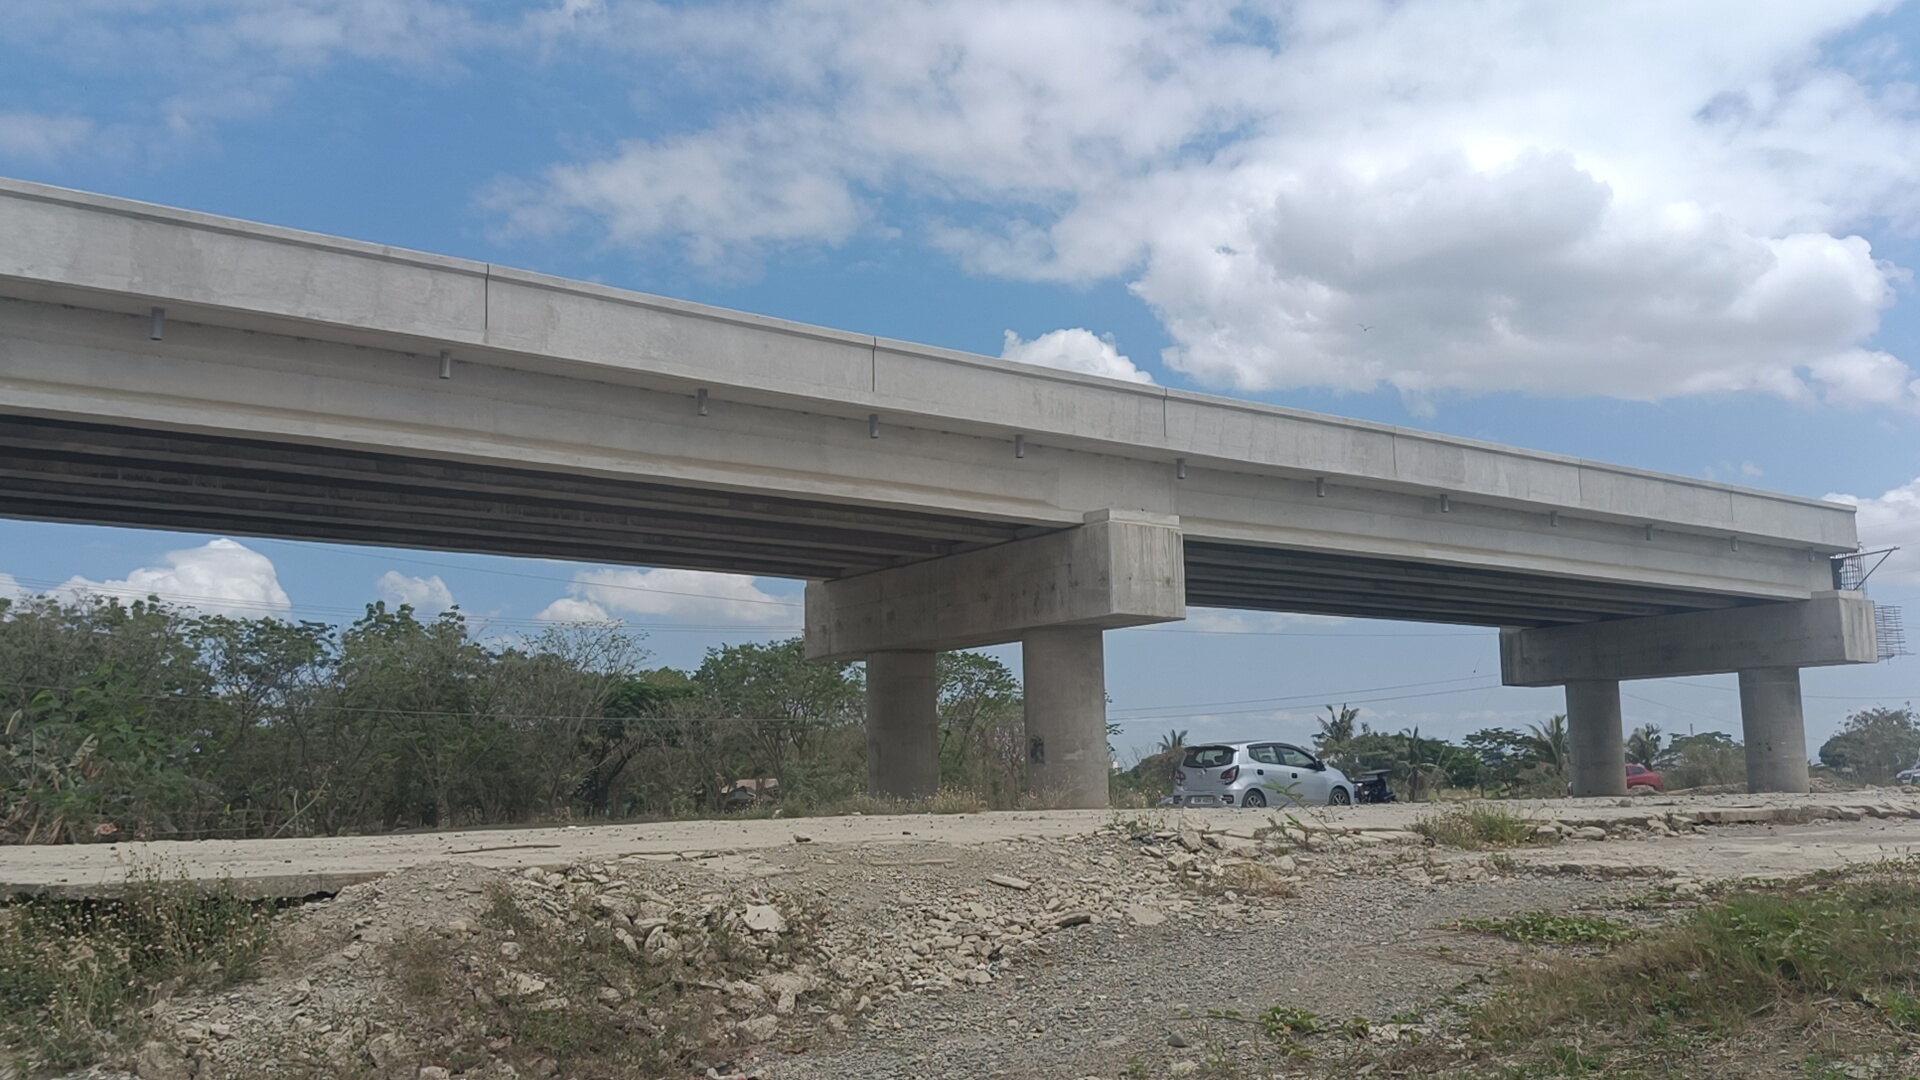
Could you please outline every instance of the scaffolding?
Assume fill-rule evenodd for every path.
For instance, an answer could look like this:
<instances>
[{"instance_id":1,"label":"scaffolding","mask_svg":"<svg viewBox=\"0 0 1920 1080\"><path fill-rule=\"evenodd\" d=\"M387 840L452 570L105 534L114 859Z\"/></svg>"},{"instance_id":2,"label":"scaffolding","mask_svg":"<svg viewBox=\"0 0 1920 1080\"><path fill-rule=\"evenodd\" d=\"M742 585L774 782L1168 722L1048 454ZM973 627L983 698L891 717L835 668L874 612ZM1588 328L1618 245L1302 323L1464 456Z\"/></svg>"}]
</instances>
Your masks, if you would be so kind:
<instances>
[{"instance_id":1,"label":"scaffolding","mask_svg":"<svg viewBox=\"0 0 1920 1080\"><path fill-rule=\"evenodd\" d=\"M1832 557L1832 575L1835 588L1844 591L1863 591L1867 580L1897 548L1889 548L1854 553ZM1885 661L1897 656L1910 655L1905 636L1903 613L1901 607L1877 604L1873 606L1879 660Z\"/></svg>"}]
</instances>

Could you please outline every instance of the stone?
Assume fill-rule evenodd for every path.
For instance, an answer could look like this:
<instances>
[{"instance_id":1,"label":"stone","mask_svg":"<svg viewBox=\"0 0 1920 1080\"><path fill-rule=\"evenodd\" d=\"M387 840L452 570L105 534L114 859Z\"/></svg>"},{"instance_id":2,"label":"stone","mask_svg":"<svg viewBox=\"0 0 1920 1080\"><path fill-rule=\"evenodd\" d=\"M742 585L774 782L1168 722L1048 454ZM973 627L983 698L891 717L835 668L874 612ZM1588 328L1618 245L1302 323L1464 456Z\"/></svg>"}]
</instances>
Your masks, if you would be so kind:
<instances>
[{"instance_id":1,"label":"stone","mask_svg":"<svg viewBox=\"0 0 1920 1080\"><path fill-rule=\"evenodd\" d=\"M1176 1077L1193 1075L1199 1071L1199 1063L1191 1060L1179 1060L1171 1063L1169 1067L1169 1074Z\"/></svg>"},{"instance_id":2,"label":"stone","mask_svg":"<svg viewBox=\"0 0 1920 1080\"><path fill-rule=\"evenodd\" d=\"M527 997L542 993L547 989L548 983L544 980L527 972L508 972L505 980L507 988L516 996Z\"/></svg>"},{"instance_id":3,"label":"stone","mask_svg":"<svg viewBox=\"0 0 1920 1080\"><path fill-rule=\"evenodd\" d=\"M187 1060L163 1042L151 1041L142 1045L135 1056L135 1071L140 1080L191 1080L192 1075Z\"/></svg>"},{"instance_id":4,"label":"stone","mask_svg":"<svg viewBox=\"0 0 1920 1080\"><path fill-rule=\"evenodd\" d=\"M1156 908L1148 905L1135 903L1127 905L1125 912L1134 925L1144 927L1156 926L1162 924L1167 920L1165 914Z\"/></svg>"},{"instance_id":5,"label":"stone","mask_svg":"<svg viewBox=\"0 0 1920 1080\"><path fill-rule=\"evenodd\" d=\"M1606 830L1597 826L1584 826L1573 831L1571 835L1574 840L1601 841L1607 839L1608 835Z\"/></svg>"},{"instance_id":6,"label":"stone","mask_svg":"<svg viewBox=\"0 0 1920 1080\"><path fill-rule=\"evenodd\" d=\"M777 1017L770 1015L762 1015L739 1023L736 1028L740 1033L755 1041L765 1041L771 1038L777 1033L779 1021Z\"/></svg>"},{"instance_id":7,"label":"stone","mask_svg":"<svg viewBox=\"0 0 1920 1080\"><path fill-rule=\"evenodd\" d=\"M742 916L743 925L749 930L754 932L785 933L788 929L787 921L778 908L771 905L748 905Z\"/></svg>"},{"instance_id":8,"label":"stone","mask_svg":"<svg viewBox=\"0 0 1920 1080\"><path fill-rule=\"evenodd\" d=\"M1004 875L991 875L985 879L989 883L1017 891L1024 892L1029 891L1033 887L1031 882L1015 877Z\"/></svg>"},{"instance_id":9,"label":"stone","mask_svg":"<svg viewBox=\"0 0 1920 1080\"><path fill-rule=\"evenodd\" d=\"M417 1073L418 1080L451 1080L452 1074L450 1069L440 1066L422 1066Z\"/></svg>"}]
</instances>

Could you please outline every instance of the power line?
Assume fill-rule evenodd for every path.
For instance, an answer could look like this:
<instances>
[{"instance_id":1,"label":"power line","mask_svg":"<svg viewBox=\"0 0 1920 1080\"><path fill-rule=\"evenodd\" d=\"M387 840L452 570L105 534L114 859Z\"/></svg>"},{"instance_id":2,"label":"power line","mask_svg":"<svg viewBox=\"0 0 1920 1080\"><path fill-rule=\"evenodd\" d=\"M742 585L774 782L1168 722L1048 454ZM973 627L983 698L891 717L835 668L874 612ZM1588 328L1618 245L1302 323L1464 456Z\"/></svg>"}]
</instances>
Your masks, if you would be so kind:
<instances>
[{"instance_id":1,"label":"power line","mask_svg":"<svg viewBox=\"0 0 1920 1080\"><path fill-rule=\"evenodd\" d=\"M1200 703L1189 703L1133 707L1109 710L1109 712L1147 712L1170 709L1207 708L1226 705L1245 705L1309 700L1316 701L1342 698L1348 695L1458 683L1478 680L1485 677L1477 675L1456 678L1306 694L1289 695L1281 697Z\"/></svg>"}]
</instances>

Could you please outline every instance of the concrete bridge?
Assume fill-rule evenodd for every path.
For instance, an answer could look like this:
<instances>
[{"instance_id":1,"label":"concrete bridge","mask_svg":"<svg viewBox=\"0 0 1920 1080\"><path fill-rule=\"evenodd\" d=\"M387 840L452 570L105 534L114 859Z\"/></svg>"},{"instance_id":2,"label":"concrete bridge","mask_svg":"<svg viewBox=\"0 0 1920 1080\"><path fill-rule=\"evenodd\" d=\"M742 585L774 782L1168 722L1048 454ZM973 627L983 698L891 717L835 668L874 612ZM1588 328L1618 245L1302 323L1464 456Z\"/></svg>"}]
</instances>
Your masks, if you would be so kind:
<instances>
[{"instance_id":1,"label":"concrete bridge","mask_svg":"<svg viewBox=\"0 0 1920 1080\"><path fill-rule=\"evenodd\" d=\"M1738 671L1752 782L1757 790L1807 790L1798 668L1876 660L1872 607L1860 593L1836 591L1829 557L1857 549L1852 508L1382 425L1080 375L772 319L493 266L14 181L0 181L0 513L12 517L716 570L805 579L808 654L868 662L870 779L880 794L922 794L937 782L934 653L1021 640L1033 784L1068 806L1105 805L1103 629L1182 619L1189 605L1499 626L1506 683L1566 686L1578 794L1623 792L1619 680Z\"/></svg>"}]
</instances>

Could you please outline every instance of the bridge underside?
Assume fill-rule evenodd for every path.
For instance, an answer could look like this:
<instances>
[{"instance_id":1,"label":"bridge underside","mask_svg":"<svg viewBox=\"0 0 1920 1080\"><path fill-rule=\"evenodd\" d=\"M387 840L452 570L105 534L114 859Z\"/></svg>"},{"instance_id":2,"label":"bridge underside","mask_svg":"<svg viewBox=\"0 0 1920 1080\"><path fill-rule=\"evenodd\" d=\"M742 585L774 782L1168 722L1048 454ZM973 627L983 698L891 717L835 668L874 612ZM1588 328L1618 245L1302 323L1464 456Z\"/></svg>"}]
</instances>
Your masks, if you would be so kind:
<instances>
[{"instance_id":1,"label":"bridge underside","mask_svg":"<svg viewBox=\"0 0 1920 1080\"><path fill-rule=\"evenodd\" d=\"M0 513L15 518L705 570L810 579L830 579L961 553L1045 531L1022 524L716 490L679 488L628 480L213 435L154 431L0 414ZM1183 546L1189 605L1510 627L1539 627L1725 608L1753 602L1739 597L1495 570L1210 542L1189 537Z\"/></svg>"}]
</instances>

